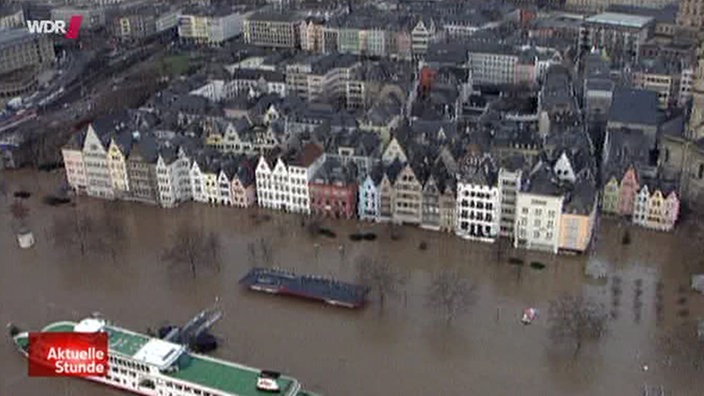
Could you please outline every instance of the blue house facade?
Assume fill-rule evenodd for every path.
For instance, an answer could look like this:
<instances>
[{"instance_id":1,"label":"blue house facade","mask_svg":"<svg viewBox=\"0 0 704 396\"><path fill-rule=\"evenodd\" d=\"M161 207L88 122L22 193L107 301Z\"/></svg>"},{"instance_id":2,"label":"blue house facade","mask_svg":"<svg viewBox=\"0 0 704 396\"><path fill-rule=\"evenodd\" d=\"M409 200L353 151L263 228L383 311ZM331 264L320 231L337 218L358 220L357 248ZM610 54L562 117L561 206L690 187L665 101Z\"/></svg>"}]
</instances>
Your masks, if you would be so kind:
<instances>
[{"instance_id":1,"label":"blue house facade","mask_svg":"<svg viewBox=\"0 0 704 396\"><path fill-rule=\"evenodd\" d=\"M358 191L358 215L361 220L378 221L379 217L379 197L377 185L371 175L367 175L365 178Z\"/></svg>"}]
</instances>

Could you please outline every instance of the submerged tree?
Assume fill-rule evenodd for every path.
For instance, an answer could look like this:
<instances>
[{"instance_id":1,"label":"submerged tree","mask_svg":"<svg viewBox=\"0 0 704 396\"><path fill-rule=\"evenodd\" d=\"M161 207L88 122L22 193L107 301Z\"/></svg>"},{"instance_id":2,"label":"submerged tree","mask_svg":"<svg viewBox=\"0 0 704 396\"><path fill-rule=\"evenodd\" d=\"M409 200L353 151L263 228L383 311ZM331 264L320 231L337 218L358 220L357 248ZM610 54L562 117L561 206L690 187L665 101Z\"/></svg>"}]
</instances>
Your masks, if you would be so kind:
<instances>
[{"instance_id":1,"label":"submerged tree","mask_svg":"<svg viewBox=\"0 0 704 396\"><path fill-rule=\"evenodd\" d=\"M386 259L379 260L366 256L361 256L357 261L357 276L360 283L370 288L372 292L376 294L381 308L382 310L387 296L397 295L406 282L406 277L392 267Z\"/></svg>"},{"instance_id":2,"label":"submerged tree","mask_svg":"<svg viewBox=\"0 0 704 396\"><path fill-rule=\"evenodd\" d=\"M260 238L259 243L260 255L264 264L271 266L273 263L273 248L270 241L264 238Z\"/></svg>"},{"instance_id":3,"label":"submerged tree","mask_svg":"<svg viewBox=\"0 0 704 396\"><path fill-rule=\"evenodd\" d=\"M107 252L111 257L114 263L118 256L124 249L128 239L127 235L125 221L120 209L122 208L120 203L105 202L103 209L103 214L98 223L98 231L100 236L105 242L105 247Z\"/></svg>"},{"instance_id":4,"label":"submerged tree","mask_svg":"<svg viewBox=\"0 0 704 396\"><path fill-rule=\"evenodd\" d=\"M10 211L14 220L15 219L19 228L24 228L26 219L29 215L29 210L24 203L20 200L16 199L10 206Z\"/></svg>"},{"instance_id":5,"label":"submerged tree","mask_svg":"<svg viewBox=\"0 0 704 396\"><path fill-rule=\"evenodd\" d=\"M247 250L249 261L250 268L251 267L255 267L257 264L257 251L256 246L254 242L249 242L247 245Z\"/></svg>"},{"instance_id":6,"label":"submerged tree","mask_svg":"<svg viewBox=\"0 0 704 396\"><path fill-rule=\"evenodd\" d=\"M602 306L592 301L581 296L574 296L566 295L551 301L549 311L549 333L551 338L556 342L566 342L574 344L574 351L575 355L579 352L584 342L588 340L594 340L598 339L605 333L607 324L607 314Z\"/></svg>"},{"instance_id":7,"label":"submerged tree","mask_svg":"<svg viewBox=\"0 0 704 396\"><path fill-rule=\"evenodd\" d=\"M8 188L6 180L4 178L0 178L0 195L2 195L3 199L7 199L8 197Z\"/></svg>"},{"instance_id":8,"label":"submerged tree","mask_svg":"<svg viewBox=\"0 0 704 396\"><path fill-rule=\"evenodd\" d=\"M475 294L474 286L457 269L443 269L434 275L432 280L428 287L427 301L428 305L443 312L442 313L448 326L456 316L466 312L474 302Z\"/></svg>"},{"instance_id":9,"label":"submerged tree","mask_svg":"<svg viewBox=\"0 0 704 396\"><path fill-rule=\"evenodd\" d=\"M90 216L75 209L73 212L63 216L55 216L52 222L51 233L53 242L55 246L61 247L70 251L75 249L82 257L92 252L99 252L104 248L105 244L99 234L96 222Z\"/></svg>"},{"instance_id":10,"label":"submerged tree","mask_svg":"<svg viewBox=\"0 0 704 396\"><path fill-rule=\"evenodd\" d=\"M162 255L162 259L175 266L186 266L190 271L194 279L197 275L198 266L208 266L218 270L220 269L221 244L218 235L213 232L206 232L201 228L196 227L189 223L184 223L172 234L170 243L164 251Z\"/></svg>"},{"instance_id":11,"label":"submerged tree","mask_svg":"<svg viewBox=\"0 0 704 396\"><path fill-rule=\"evenodd\" d=\"M311 217L308 221L306 228L308 235L312 238L319 236L321 228L321 223L320 219L316 217Z\"/></svg>"},{"instance_id":12,"label":"submerged tree","mask_svg":"<svg viewBox=\"0 0 704 396\"><path fill-rule=\"evenodd\" d=\"M676 369L687 369L704 370L704 325L699 324L700 329L696 328L696 323L691 322L682 324L671 329L663 335L659 337L657 345L666 356L667 362Z\"/></svg>"}]
</instances>

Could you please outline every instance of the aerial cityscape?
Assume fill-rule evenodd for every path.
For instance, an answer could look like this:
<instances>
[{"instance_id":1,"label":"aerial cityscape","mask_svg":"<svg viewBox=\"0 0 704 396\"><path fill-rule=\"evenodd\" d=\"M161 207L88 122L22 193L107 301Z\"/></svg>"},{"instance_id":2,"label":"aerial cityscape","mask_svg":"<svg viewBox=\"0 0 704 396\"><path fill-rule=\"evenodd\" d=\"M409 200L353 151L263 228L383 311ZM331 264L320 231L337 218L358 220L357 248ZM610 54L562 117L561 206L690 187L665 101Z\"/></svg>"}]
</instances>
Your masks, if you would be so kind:
<instances>
[{"instance_id":1,"label":"aerial cityscape","mask_svg":"<svg viewBox=\"0 0 704 396\"><path fill-rule=\"evenodd\" d=\"M7 329L0 346L0 395L246 395L704 395L704 0L3 0L0 7L0 321Z\"/></svg>"}]
</instances>

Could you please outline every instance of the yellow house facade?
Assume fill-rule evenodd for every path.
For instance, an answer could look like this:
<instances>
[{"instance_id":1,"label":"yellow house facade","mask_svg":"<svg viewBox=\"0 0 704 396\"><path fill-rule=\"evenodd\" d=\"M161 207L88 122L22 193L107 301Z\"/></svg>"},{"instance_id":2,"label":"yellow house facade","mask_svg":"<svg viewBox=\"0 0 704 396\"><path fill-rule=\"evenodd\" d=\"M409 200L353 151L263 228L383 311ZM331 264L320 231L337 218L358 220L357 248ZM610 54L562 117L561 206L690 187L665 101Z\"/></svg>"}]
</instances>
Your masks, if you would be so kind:
<instances>
[{"instance_id":1,"label":"yellow house facade","mask_svg":"<svg viewBox=\"0 0 704 396\"><path fill-rule=\"evenodd\" d=\"M205 189L205 196L208 201L212 203L216 203L219 196L218 181L218 174L213 172L206 172L208 173L203 173L203 177Z\"/></svg>"},{"instance_id":2,"label":"yellow house facade","mask_svg":"<svg viewBox=\"0 0 704 396\"><path fill-rule=\"evenodd\" d=\"M113 188L117 197L124 196L129 190L129 184L126 165L126 156L113 138L110 142L108 150L107 160Z\"/></svg>"},{"instance_id":3,"label":"yellow house facade","mask_svg":"<svg viewBox=\"0 0 704 396\"><path fill-rule=\"evenodd\" d=\"M586 251L591 240L592 234L593 216L589 214L587 215L579 214L563 213L561 217L560 232L560 242L559 243L560 249L578 252L582 252Z\"/></svg>"},{"instance_id":4,"label":"yellow house facade","mask_svg":"<svg viewBox=\"0 0 704 396\"><path fill-rule=\"evenodd\" d=\"M663 223L665 208L665 198L662 193L658 188L653 193L648 200L647 208L646 221L646 227L659 230L663 228Z\"/></svg>"}]
</instances>

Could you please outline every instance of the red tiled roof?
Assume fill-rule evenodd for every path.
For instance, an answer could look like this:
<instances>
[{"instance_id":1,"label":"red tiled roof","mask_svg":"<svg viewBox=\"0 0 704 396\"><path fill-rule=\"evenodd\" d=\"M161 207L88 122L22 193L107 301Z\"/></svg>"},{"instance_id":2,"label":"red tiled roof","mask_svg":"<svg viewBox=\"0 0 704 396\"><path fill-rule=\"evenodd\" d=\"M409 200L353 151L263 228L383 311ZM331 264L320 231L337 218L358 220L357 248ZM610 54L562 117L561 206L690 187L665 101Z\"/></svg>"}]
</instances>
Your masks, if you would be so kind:
<instances>
[{"instance_id":1,"label":"red tiled roof","mask_svg":"<svg viewBox=\"0 0 704 396\"><path fill-rule=\"evenodd\" d=\"M309 166L324 153L323 148L317 144L311 142L304 146L299 154L296 158L292 163L293 166L308 167Z\"/></svg>"}]
</instances>

